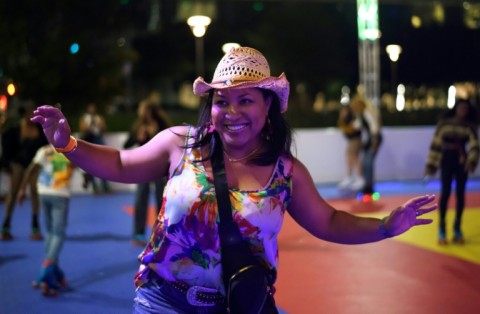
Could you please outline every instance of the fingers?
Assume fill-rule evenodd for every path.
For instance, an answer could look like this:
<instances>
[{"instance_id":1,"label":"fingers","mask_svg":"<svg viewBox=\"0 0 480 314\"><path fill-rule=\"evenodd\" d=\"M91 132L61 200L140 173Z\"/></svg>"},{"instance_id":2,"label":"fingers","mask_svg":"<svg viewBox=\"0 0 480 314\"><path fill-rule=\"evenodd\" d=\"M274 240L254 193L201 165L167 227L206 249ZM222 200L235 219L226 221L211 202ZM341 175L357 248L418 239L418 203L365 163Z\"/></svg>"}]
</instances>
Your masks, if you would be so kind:
<instances>
[{"instance_id":1,"label":"fingers","mask_svg":"<svg viewBox=\"0 0 480 314\"><path fill-rule=\"evenodd\" d=\"M418 209L416 212L418 217L419 216L435 210L439 207L437 206L439 205L435 204L429 207L425 208Z\"/></svg>"},{"instance_id":2,"label":"fingers","mask_svg":"<svg viewBox=\"0 0 480 314\"><path fill-rule=\"evenodd\" d=\"M46 105L38 107L33 111L34 117L31 119L33 119L39 116L43 117L44 119L47 118L60 119L64 119L64 116L62 112L57 108L52 106Z\"/></svg>"},{"instance_id":3,"label":"fingers","mask_svg":"<svg viewBox=\"0 0 480 314\"><path fill-rule=\"evenodd\" d=\"M426 195L417 197L411 200L416 206L422 206L431 202L436 198L436 196L432 194L433 195Z\"/></svg>"},{"instance_id":4,"label":"fingers","mask_svg":"<svg viewBox=\"0 0 480 314\"><path fill-rule=\"evenodd\" d=\"M436 197L435 195L424 195L426 196L421 196L413 198L406 202L403 206L407 208L407 207L416 210L434 201Z\"/></svg>"},{"instance_id":5,"label":"fingers","mask_svg":"<svg viewBox=\"0 0 480 314\"><path fill-rule=\"evenodd\" d=\"M435 204L434 204L428 207L422 207L430 203L435 199L435 195L428 195L424 197L416 201L419 201L414 205L418 206L418 207L414 209L416 218L414 224L415 225L424 225L429 224L433 222L433 219L418 218L421 216L432 211L437 209L439 205Z\"/></svg>"},{"instance_id":6,"label":"fingers","mask_svg":"<svg viewBox=\"0 0 480 314\"><path fill-rule=\"evenodd\" d=\"M36 115L34 116L29 120L35 123L38 123L43 125L45 121L45 118L42 116Z\"/></svg>"},{"instance_id":7,"label":"fingers","mask_svg":"<svg viewBox=\"0 0 480 314\"><path fill-rule=\"evenodd\" d=\"M423 196L415 197L406 202L401 208L404 210L401 210L410 216L411 222L416 225L423 224L427 224L431 223L431 219L424 219L419 217L434 210L438 208L438 204L432 204L436 197L435 195L425 195Z\"/></svg>"},{"instance_id":8,"label":"fingers","mask_svg":"<svg viewBox=\"0 0 480 314\"><path fill-rule=\"evenodd\" d=\"M433 219L416 219L415 225L424 225L429 224L433 222Z\"/></svg>"}]
</instances>

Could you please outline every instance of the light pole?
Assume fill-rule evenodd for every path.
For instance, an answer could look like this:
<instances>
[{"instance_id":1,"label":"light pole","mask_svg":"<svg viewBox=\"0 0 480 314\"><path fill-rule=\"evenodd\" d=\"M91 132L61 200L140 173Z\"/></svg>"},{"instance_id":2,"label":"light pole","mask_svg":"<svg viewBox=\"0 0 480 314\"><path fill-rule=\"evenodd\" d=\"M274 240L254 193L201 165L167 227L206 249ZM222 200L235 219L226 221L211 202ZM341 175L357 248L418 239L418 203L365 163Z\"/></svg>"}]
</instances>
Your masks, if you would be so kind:
<instances>
[{"instance_id":1,"label":"light pole","mask_svg":"<svg viewBox=\"0 0 480 314\"><path fill-rule=\"evenodd\" d=\"M196 15L188 18L187 23L190 27L195 38L196 63L196 67L197 75L202 76L204 75L204 51L203 36L205 35L207 27L211 22L210 17L201 15Z\"/></svg>"},{"instance_id":2,"label":"light pole","mask_svg":"<svg viewBox=\"0 0 480 314\"><path fill-rule=\"evenodd\" d=\"M387 45L386 47L386 51L390 59L391 63L391 88L392 92L395 92L395 86L397 82L397 70L398 72L397 66L397 62L402 51L402 50L401 46L392 44L393 45Z\"/></svg>"}]
</instances>

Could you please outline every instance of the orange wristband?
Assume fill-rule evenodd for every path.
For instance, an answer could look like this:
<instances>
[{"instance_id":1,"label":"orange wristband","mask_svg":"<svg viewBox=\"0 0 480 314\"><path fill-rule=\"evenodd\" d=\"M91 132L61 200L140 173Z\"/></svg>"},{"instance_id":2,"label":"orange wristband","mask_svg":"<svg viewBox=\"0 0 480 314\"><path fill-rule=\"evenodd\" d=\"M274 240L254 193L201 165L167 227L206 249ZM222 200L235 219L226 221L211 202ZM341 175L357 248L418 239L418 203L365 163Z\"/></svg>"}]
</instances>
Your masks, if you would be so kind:
<instances>
[{"instance_id":1,"label":"orange wristband","mask_svg":"<svg viewBox=\"0 0 480 314\"><path fill-rule=\"evenodd\" d=\"M69 153L73 151L77 148L77 141L75 137L71 136L70 135L70 139L68 143L65 147L61 148L59 148L55 147L55 150L59 153Z\"/></svg>"}]
</instances>

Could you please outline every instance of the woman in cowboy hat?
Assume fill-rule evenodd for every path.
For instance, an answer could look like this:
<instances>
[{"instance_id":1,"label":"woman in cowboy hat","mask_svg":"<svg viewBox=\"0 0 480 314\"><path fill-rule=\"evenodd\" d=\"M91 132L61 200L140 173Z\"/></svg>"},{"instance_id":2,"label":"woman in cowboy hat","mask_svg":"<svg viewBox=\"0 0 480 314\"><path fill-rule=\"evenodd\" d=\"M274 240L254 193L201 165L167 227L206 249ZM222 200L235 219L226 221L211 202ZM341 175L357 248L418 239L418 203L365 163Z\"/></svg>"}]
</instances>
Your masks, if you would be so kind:
<instances>
[{"instance_id":1,"label":"woman in cowboy hat","mask_svg":"<svg viewBox=\"0 0 480 314\"><path fill-rule=\"evenodd\" d=\"M291 133L282 114L288 109L289 84L285 75L271 76L268 62L260 52L251 48L241 47L230 50L220 61L210 84L200 77L193 84L194 94L206 97L197 126L176 126L161 132L143 146L130 150L122 150L101 146L95 146L72 137L69 125L60 110L50 106L38 107L32 120L41 124L49 141L78 166L88 172L108 180L129 183L148 182L167 175L169 179L165 187L164 201L147 246L139 256L140 268L135 277L136 293L135 312L140 313L181 313L198 312L201 307L202 313L225 313L225 289L222 279L222 270L218 223L218 213L213 180L211 157L216 145L222 145L227 181L234 220L259 263L275 274L278 263L277 237L286 211L305 229L318 238L338 243L354 244L374 242L398 235L417 225L428 224L432 220L419 217L435 209L433 195L420 196L409 200L382 219L358 217L332 207L320 195L307 169L290 151ZM191 296L191 287L198 291Z\"/></svg>"}]
</instances>

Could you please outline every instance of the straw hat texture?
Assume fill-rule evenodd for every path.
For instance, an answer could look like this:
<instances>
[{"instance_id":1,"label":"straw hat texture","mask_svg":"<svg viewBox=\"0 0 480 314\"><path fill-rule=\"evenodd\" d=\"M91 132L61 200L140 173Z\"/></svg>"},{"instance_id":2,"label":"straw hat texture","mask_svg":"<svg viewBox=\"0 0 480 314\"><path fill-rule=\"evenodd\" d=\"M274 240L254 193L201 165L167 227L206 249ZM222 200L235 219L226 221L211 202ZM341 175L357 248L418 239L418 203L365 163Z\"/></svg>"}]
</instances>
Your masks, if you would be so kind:
<instances>
[{"instance_id":1,"label":"straw hat texture","mask_svg":"<svg viewBox=\"0 0 480 314\"><path fill-rule=\"evenodd\" d=\"M271 76L268 62L261 52L255 49L247 47L239 47L233 48L227 53L223 57L217 66L211 83L206 83L203 77L198 77L193 84L193 91L195 95L203 96L213 89L242 88L251 88L255 87L270 90L278 96L282 112L286 111L288 106L289 86L289 82L283 72L279 77Z\"/></svg>"}]
</instances>

